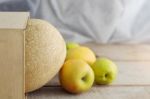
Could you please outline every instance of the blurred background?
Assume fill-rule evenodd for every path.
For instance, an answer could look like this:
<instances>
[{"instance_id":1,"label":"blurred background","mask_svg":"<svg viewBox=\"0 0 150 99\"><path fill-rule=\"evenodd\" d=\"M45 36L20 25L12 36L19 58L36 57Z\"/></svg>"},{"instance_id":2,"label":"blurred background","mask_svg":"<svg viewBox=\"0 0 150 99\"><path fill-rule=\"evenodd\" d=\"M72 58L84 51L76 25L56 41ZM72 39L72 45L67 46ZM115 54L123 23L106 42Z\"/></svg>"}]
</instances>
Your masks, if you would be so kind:
<instances>
[{"instance_id":1,"label":"blurred background","mask_svg":"<svg viewBox=\"0 0 150 99\"><path fill-rule=\"evenodd\" d=\"M58 29L61 33L67 42L72 41L81 43L88 42L93 41L91 42L106 43L150 43L150 0L0 0L0 11L29 11L31 15L32 18L38 18L43 19L48 21Z\"/></svg>"}]
</instances>

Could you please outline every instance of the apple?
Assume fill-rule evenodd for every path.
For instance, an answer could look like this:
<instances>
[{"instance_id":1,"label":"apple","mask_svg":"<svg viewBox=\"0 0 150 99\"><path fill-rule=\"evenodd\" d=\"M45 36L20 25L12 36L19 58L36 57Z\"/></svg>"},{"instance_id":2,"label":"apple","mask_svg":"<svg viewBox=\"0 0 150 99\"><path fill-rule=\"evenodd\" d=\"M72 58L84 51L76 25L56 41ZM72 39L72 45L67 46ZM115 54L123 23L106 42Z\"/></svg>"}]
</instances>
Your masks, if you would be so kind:
<instances>
[{"instance_id":1,"label":"apple","mask_svg":"<svg viewBox=\"0 0 150 99\"><path fill-rule=\"evenodd\" d=\"M73 59L79 59L83 60L89 64L90 65L91 65L96 61L96 57L94 53L90 48L82 46L81 46L74 48L67 51L67 53L66 60Z\"/></svg>"},{"instance_id":2,"label":"apple","mask_svg":"<svg viewBox=\"0 0 150 99\"><path fill-rule=\"evenodd\" d=\"M74 48L79 47L79 44L74 42L69 42L66 44L67 50Z\"/></svg>"},{"instance_id":3,"label":"apple","mask_svg":"<svg viewBox=\"0 0 150 99\"><path fill-rule=\"evenodd\" d=\"M112 83L115 78L116 78L117 72L117 67L114 62L113 62L110 60L106 58L100 58L96 60L92 66L91 66L94 72L95 76L95 83L98 84L108 84Z\"/></svg>"},{"instance_id":4,"label":"apple","mask_svg":"<svg viewBox=\"0 0 150 99\"><path fill-rule=\"evenodd\" d=\"M81 60L73 59L74 60L69 60L65 62L59 73L59 79L61 84L64 89L71 93L81 93L88 90L92 87L94 80L94 73L92 69L85 61Z\"/></svg>"}]
</instances>

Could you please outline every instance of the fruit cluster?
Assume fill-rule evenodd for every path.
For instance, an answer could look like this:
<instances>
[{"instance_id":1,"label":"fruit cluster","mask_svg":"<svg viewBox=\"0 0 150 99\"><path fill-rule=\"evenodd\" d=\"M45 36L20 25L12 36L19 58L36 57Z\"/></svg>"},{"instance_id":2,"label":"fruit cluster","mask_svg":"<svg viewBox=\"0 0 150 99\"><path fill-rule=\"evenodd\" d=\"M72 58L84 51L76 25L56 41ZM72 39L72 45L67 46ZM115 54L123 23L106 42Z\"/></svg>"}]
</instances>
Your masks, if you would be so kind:
<instances>
[{"instance_id":1,"label":"fruit cluster","mask_svg":"<svg viewBox=\"0 0 150 99\"><path fill-rule=\"evenodd\" d=\"M61 69L59 73L59 76L60 82L63 88L67 91L71 93L80 93L89 90L92 86L94 82L97 84L111 84L116 77L117 73L117 66L110 60L106 58L100 58L96 59L96 57L93 51L87 47L81 46L80 45L76 43L71 42L66 44L67 48L67 54L65 62Z\"/></svg>"}]
</instances>

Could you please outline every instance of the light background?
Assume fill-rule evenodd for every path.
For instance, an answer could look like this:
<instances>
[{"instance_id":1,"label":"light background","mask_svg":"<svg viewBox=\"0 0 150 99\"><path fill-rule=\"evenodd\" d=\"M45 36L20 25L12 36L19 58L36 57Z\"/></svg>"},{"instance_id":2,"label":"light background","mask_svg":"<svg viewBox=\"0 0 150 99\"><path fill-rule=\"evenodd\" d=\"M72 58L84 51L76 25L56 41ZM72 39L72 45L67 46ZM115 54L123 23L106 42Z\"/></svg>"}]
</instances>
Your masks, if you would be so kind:
<instances>
[{"instance_id":1,"label":"light background","mask_svg":"<svg viewBox=\"0 0 150 99\"><path fill-rule=\"evenodd\" d=\"M57 28L58 28L61 33L67 42L68 41L74 41L82 43L85 42L91 41L95 41L101 43L150 43L150 0L0 0L0 10L3 11L30 11L31 13L31 17L34 18L38 18L47 20Z\"/></svg>"}]
</instances>

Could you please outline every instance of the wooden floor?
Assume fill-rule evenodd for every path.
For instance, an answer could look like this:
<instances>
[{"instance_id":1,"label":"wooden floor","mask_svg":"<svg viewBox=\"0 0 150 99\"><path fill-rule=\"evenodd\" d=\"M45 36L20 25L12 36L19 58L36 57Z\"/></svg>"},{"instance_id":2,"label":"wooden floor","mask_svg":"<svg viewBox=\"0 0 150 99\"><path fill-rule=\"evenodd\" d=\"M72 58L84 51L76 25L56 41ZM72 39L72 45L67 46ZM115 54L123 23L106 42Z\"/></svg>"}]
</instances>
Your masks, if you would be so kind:
<instances>
[{"instance_id":1,"label":"wooden floor","mask_svg":"<svg viewBox=\"0 0 150 99\"><path fill-rule=\"evenodd\" d=\"M108 86L102 86L94 85L91 90L85 93L79 94L78 95L70 94L63 90L59 83L58 76L54 77L49 83L42 88L34 92L27 94L27 98L30 99L150 99L150 45L125 45L118 44L108 45L104 45L93 43L86 43L88 44L84 44L84 45L89 47L96 53L97 57L106 57L111 59L115 61L118 67L119 71L118 76L115 82L112 84Z\"/></svg>"}]
</instances>

